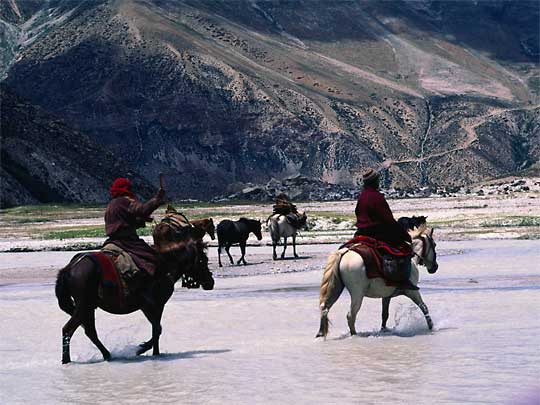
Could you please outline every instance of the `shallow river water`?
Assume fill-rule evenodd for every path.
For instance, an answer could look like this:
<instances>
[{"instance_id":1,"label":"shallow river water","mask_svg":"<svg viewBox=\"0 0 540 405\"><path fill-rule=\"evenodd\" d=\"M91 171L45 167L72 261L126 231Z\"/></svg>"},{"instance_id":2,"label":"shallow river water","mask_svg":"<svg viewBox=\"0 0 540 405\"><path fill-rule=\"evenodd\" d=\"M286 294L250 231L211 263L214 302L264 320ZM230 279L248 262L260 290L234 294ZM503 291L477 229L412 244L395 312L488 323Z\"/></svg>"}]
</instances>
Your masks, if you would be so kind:
<instances>
[{"instance_id":1,"label":"shallow river water","mask_svg":"<svg viewBox=\"0 0 540 405\"><path fill-rule=\"evenodd\" d=\"M438 246L440 269L434 276L421 270L421 291L435 323L434 331L428 331L421 312L404 297L394 298L391 305L390 333L380 334L380 300L366 299L358 315L357 326L360 336L349 337L345 317L350 301L345 291L330 313L332 323L329 337L326 341L314 339L319 324L318 293L322 266L333 245L299 246L302 259L272 262L268 247L248 248L248 266L228 266L216 271L216 289L210 292L177 289L164 312L160 357L135 356L136 345L150 336L150 326L140 313L117 317L98 310L96 316L99 336L112 353L115 361L103 362L100 353L79 329L72 339L72 364L61 365L61 329L68 317L58 308L54 294L54 274L74 253L0 253L0 403L127 403L335 403L540 403L540 241L500 241L440 242ZM211 261L215 268L215 254L212 250Z\"/></svg>"}]
</instances>

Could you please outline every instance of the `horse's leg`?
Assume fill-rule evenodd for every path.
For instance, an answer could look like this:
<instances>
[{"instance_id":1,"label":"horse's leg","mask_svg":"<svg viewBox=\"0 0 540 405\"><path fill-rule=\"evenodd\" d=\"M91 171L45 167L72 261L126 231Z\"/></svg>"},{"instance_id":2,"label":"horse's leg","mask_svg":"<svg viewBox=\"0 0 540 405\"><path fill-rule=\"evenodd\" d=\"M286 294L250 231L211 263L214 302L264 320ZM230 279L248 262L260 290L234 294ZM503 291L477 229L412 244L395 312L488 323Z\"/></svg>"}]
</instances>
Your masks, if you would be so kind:
<instances>
[{"instance_id":1,"label":"horse's leg","mask_svg":"<svg viewBox=\"0 0 540 405\"><path fill-rule=\"evenodd\" d=\"M70 355L70 341L75 331L83 322L87 315L89 306L87 296L84 292L88 287L88 283L91 278L94 271L93 263L89 260L82 260L75 266L71 268L71 280L69 286L64 287L70 290L69 295L73 298L74 304L73 312L71 313L71 317L62 329L62 363L65 364L71 362Z\"/></svg>"},{"instance_id":2,"label":"horse's leg","mask_svg":"<svg viewBox=\"0 0 540 405\"><path fill-rule=\"evenodd\" d=\"M273 260L277 260L276 247L276 246L278 242L278 241L273 238L272 239L273 255Z\"/></svg>"},{"instance_id":3,"label":"horse's leg","mask_svg":"<svg viewBox=\"0 0 540 405\"><path fill-rule=\"evenodd\" d=\"M231 244L226 244L225 246L225 250L230 260L230 263L233 264L234 264L234 261L232 255L230 254L230 250Z\"/></svg>"},{"instance_id":4,"label":"horse's leg","mask_svg":"<svg viewBox=\"0 0 540 405\"><path fill-rule=\"evenodd\" d=\"M238 265L242 263L242 261L245 266L247 264L245 260L245 256L246 242L244 241L245 242L240 242L241 257L238 261L237 263Z\"/></svg>"},{"instance_id":5,"label":"horse's leg","mask_svg":"<svg viewBox=\"0 0 540 405\"><path fill-rule=\"evenodd\" d=\"M287 238L288 237L284 236L284 246L283 251L281 255L281 259L284 259L285 257L285 253L287 246Z\"/></svg>"},{"instance_id":6,"label":"horse's leg","mask_svg":"<svg viewBox=\"0 0 540 405\"><path fill-rule=\"evenodd\" d=\"M83 326L85 330L85 333L89 339L93 342L100 351L106 361L110 360L111 356L109 351L105 347L99 339L97 333L95 326L95 311L94 307L86 307L86 313L83 319Z\"/></svg>"},{"instance_id":7,"label":"horse's leg","mask_svg":"<svg viewBox=\"0 0 540 405\"><path fill-rule=\"evenodd\" d=\"M70 342L71 338L76 330L81 324L79 313L76 308L74 313L62 329L62 364L66 364L71 362L70 355Z\"/></svg>"},{"instance_id":8,"label":"horse's leg","mask_svg":"<svg viewBox=\"0 0 540 405\"><path fill-rule=\"evenodd\" d=\"M293 253L295 258L299 258L298 254L297 256L296 247L296 234L295 232L292 236L293 246Z\"/></svg>"},{"instance_id":9,"label":"horse's leg","mask_svg":"<svg viewBox=\"0 0 540 405\"><path fill-rule=\"evenodd\" d=\"M382 300L382 320L381 331L383 331L388 330L386 326L389 315L389 308L391 297L383 297Z\"/></svg>"},{"instance_id":10,"label":"horse's leg","mask_svg":"<svg viewBox=\"0 0 540 405\"><path fill-rule=\"evenodd\" d=\"M405 289L404 294L405 295L411 299L421 310L424 315L429 329L432 330L433 328L433 323L431 317L430 317L428 308L425 303L424 303L420 294L419 291L415 290L406 290Z\"/></svg>"},{"instance_id":11,"label":"horse's leg","mask_svg":"<svg viewBox=\"0 0 540 405\"><path fill-rule=\"evenodd\" d=\"M153 355L160 355L159 344L159 338L162 332L161 321L162 316L164 307L159 308L155 306L145 305L141 309L146 318L148 319L152 326L152 338L148 341L142 343L136 353L137 355L141 355L147 351L151 348L153 348Z\"/></svg>"},{"instance_id":12,"label":"horse's leg","mask_svg":"<svg viewBox=\"0 0 540 405\"><path fill-rule=\"evenodd\" d=\"M219 267L222 267L221 256L220 258L222 246L218 241L218 259Z\"/></svg>"},{"instance_id":13,"label":"horse's leg","mask_svg":"<svg viewBox=\"0 0 540 405\"><path fill-rule=\"evenodd\" d=\"M357 314L361 307L364 296L362 295L356 295L356 296L351 293L351 305L349 313L347 315L347 320L351 335L356 335L357 333L355 327L355 323Z\"/></svg>"}]
</instances>

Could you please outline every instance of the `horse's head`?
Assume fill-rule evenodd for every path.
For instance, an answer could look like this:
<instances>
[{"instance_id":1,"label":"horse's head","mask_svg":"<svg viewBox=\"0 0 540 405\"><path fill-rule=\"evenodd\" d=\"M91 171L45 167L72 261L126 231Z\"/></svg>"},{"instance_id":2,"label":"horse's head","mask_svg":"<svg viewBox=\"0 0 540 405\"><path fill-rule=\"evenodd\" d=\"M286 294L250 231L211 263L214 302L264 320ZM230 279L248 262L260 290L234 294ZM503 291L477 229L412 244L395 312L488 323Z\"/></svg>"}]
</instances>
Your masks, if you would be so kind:
<instances>
[{"instance_id":1,"label":"horse's head","mask_svg":"<svg viewBox=\"0 0 540 405\"><path fill-rule=\"evenodd\" d=\"M213 241L215 238L215 226L212 218L208 218L206 219L191 221L191 224L195 227L201 230L202 234L201 238L203 237L206 232L210 237Z\"/></svg>"},{"instance_id":2,"label":"horse's head","mask_svg":"<svg viewBox=\"0 0 540 405\"><path fill-rule=\"evenodd\" d=\"M409 232L413 242L413 248L417 264L425 266L430 274L434 273L438 270L438 266L436 254L436 244L433 238L434 228L428 229L425 224L424 224Z\"/></svg>"},{"instance_id":3,"label":"horse's head","mask_svg":"<svg viewBox=\"0 0 540 405\"><path fill-rule=\"evenodd\" d=\"M215 226L212 218L209 218L206 226L206 231L212 240L216 239L215 238Z\"/></svg>"},{"instance_id":4,"label":"horse's head","mask_svg":"<svg viewBox=\"0 0 540 405\"><path fill-rule=\"evenodd\" d=\"M301 213L303 214L298 214L298 222L299 228L303 228L306 225L307 221L307 216L305 212L305 211Z\"/></svg>"},{"instance_id":5,"label":"horse's head","mask_svg":"<svg viewBox=\"0 0 540 405\"><path fill-rule=\"evenodd\" d=\"M262 239L262 225L260 221L261 220L249 220L249 230L254 233L254 234L259 241Z\"/></svg>"}]
</instances>

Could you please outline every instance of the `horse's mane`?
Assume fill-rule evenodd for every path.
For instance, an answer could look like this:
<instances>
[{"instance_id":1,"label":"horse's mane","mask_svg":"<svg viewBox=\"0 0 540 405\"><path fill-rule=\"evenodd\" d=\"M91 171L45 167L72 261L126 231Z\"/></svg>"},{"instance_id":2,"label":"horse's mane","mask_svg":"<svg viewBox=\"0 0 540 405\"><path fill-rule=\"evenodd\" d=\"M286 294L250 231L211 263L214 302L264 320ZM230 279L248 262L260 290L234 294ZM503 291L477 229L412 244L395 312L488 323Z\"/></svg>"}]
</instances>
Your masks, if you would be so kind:
<instances>
[{"instance_id":1,"label":"horse's mane","mask_svg":"<svg viewBox=\"0 0 540 405\"><path fill-rule=\"evenodd\" d=\"M256 222L258 221L254 219L244 218L246 217L242 217L238 220L239 222L252 223Z\"/></svg>"},{"instance_id":2,"label":"horse's mane","mask_svg":"<svg viewBox=\"0 0 540 405\"><path fill-rule=\"evenodd\" d=\"M427 225L428 224L424 223L419 226L410 230L409 231L409 235L410 235L412 239L418 238L423 235L427 233L428 230Z\"/></svg>"}]
</instances>

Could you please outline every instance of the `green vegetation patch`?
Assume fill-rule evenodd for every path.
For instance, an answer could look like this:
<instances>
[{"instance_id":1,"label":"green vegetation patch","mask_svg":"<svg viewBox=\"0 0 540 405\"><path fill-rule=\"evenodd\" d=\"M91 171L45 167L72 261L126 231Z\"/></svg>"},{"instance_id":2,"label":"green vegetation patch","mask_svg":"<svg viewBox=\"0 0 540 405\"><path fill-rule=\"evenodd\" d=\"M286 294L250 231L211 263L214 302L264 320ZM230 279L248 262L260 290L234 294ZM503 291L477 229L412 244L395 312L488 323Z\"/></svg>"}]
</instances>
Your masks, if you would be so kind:
<instances>
[{"instance_id":1,"label":"green vegetation patch","mask_svg":"<svg viewBox=\"0 0 540 405\"><path fill-rule=\"evenodd\" d=\"M497 219L481 222L479 226L486 227L510 227L533 226L540 226L540 217L532 216L523 216L521 217L509 217Z\"/></svg>"},{"instance_id":2,"label":"green vegetation patch","mask_svg":"<svg viewBox=\"0 0 540 405\"><path fill-rule=\"evenodd\" d=\"M43 222L74 219L103 217L105 205L61 205L45 204L43 205L36 205L22 206L5 209L0 210L0 219L4 222L16 224L22 224L36 222Z\"/></svg>"},{"instance_id":3,"label":"green vegetation patch","mask_svg":"<svg viewBox=\"0 0 540 405\"><path fill-rule=\"evenodd\" d=\"M540 238L540 234L526 234L518 237L517 239L524 240L539 240Z\"/></svg>"},{"instance_id":4,"label":"green vegetation patch","mask_svg":"<svg viewBox=\"0 0 540 405\"><path fill-rule=\"evenodd\" d=\"M41 223L53 221L55 219L43 217L16 217L18 218L9 219L9 221L13 224L20 224L37 223Z\"/></svg>"},{"instance_id":5,"label":"green vegetation patch","mask_svg":"<svg viewBox=\"0 0 540 405\"><path fill-rule=\"evenodd\" d=\"M50 230L45 232L38 236L44 239L71 239L84 238L101 237L105 238L105 231L104 226L90 226L86 227L82 227L66 228L55 230Z\"/></svg>"},{"instance_id":6,"label":"green vegetation patch","mask_svg":"<svg viewBox=\"0 0 540 405\"><path fill-rule=\"evenodd\" d=\"M57 230L50 230L45 232L41 234L36 235L36 237L46 239L61 239L59 240L67 239L90 238L106 238L104 226L98 226L76 227L59 229ZM138 236L146 236L151 235L152 231L152 226L148 226L137 230Z\"/></svg>"}]
</instances>

